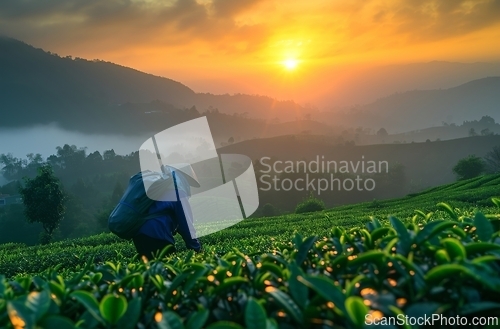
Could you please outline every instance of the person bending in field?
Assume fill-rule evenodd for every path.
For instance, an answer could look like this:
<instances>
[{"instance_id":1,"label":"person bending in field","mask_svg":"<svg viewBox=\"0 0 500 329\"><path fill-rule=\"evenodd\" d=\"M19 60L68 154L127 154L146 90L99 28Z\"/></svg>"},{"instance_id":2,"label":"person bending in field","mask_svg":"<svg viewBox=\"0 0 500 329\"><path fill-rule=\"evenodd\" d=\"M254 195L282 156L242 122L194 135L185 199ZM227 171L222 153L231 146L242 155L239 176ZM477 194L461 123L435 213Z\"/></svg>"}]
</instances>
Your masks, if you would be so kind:
<instances>
[{"instance_id":1,"label":"person bending in field","mask_svg":"<svg viewBox=\"0 0 500 329\"><path fill-rule=\"evenodd\" d=\"M133 242L139 255L150 259L160 252L169 245L173 246L168 251L169 254L175 252L175 245L174 234L179 233L183 239L187 248L197 252L201 251L201 245L198 239L192 237L191 232L195 233L193 225L193 218L188 199L190 196L190 184L196 186L197 182L194 178L175 168L168 166L164 166L164 172L172 176L176 186L175 190L168 190L162 200L178 200L176 201L155 201L151 206L148 213L151 214L157 213L161 214L154 218L147 220L133 238Z\"/></svg>"}]
</instances>

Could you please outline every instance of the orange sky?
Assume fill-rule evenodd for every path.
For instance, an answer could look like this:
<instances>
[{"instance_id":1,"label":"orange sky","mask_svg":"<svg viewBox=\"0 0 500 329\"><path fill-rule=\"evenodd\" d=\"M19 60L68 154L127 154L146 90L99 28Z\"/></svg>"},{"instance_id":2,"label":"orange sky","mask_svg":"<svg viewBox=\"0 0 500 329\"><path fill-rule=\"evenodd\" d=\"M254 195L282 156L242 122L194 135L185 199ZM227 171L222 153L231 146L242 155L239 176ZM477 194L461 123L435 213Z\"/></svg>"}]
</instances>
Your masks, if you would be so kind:
<instances>
[{"instance_id":1,"label":"orange sky","mask_svg":"<svg viewBox=\"0 0 500 329\"><path fill-rule=\"evenodd\" d=\"M90 59L99 58L183 82L198 92L232 93L237 92L265 94L281 98L306 101L326 93L330 79L352 74L353 70L371 66L439 60L468 62L500 60L500 0L467 1L455 0L332 0L328 1L204 0L163 1L147 0L48 0L43 2L36 0L4 0L0 6L0 33L10 36L61 55L71 55ZM296 60L296 68L288 69L283 63L287 60Z\"/></svg>"}]
</instances>

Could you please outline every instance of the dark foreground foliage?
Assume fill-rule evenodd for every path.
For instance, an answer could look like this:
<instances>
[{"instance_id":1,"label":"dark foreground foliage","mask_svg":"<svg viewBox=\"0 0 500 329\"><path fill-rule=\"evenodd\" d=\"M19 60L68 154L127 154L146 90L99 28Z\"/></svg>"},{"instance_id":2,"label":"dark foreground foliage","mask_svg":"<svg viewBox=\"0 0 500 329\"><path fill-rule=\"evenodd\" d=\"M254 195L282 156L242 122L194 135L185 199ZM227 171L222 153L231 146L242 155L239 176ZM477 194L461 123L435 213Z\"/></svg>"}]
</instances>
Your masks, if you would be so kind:
<instances>
[{"instance_id":1,"label":"dark foreground foliage","mask_svg":"<svg viewBox=\"0 0 500 329\"><path fill-rule=\"evenodd\" d=\"M244 254L236 249L221 256L209 250L201 254L187 253L182 257L159 257L152 261L132 259L96 265L92 259L81 271L59 275L62 269L55 267L34 276L19 276L11 282L3 276L0 281L0 326L6 328L203 328L364 328L366 319L372 322L383 317L411 316L415 317L436 314L467 317L490 316L493 322L500 313L500 244L499 215L463 212L442 203L436 206L447 215L446 219L433 218L434 214L418 211L407 225L393 216L385 224L374 218L364 227L346 229L335 227L321 237L296 235L292 241L277 243L274 252L266 253ZM492 199L499 206L500 200Z\"/></svg>"}]
</instances>

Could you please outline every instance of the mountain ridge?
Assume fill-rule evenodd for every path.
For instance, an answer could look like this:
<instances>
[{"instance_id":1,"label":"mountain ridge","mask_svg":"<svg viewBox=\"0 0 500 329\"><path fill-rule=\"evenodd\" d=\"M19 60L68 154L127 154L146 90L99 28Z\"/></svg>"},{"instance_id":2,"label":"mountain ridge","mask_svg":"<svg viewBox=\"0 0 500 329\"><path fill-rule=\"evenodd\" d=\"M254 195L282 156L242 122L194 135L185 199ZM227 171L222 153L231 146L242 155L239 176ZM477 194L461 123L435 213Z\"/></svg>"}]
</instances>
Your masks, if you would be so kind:
<instances>
[{"instance_id":1,"label":"mountain ridge","mask_svg":"<svg viewBox=\"0 0 500 329\"><path fill-rule=\"evenodd\" d=\"M111 129L122 133L139 129L143 132L151 130L151 122L156 121L164 128L179 122L180 117L164 116L146 117L147 106L137 106L131 110L121 106L128 103L145 104L159 100L166 104L165 108L198 112L213 111L281 122L309 118L331 126L362 127L378 130L383 127L391 133L396 133L433 127L443 122L458 123L488 115L500 122L500 112L497 105L500 101L500 77L489 77L470 81L448 89L419 89L400 92L380 98L371 103L358 106L346 111L320 112L311 108L305 108L290 100L278 100L262 95L197 93L180 82L109 62L98 60L88 60L69 56L63 57L5 36L0 38L0 110L8 112L0 123L0 127L19 127L56 122L65 128L89 132L96 126L101 130ZM444 62L443 66L449 71L457 64ZM441 67L440 61L427 64Z\"/></svg>"},{"instance_id":2,"label":"mountain ridge","mask_svg":"<svg viewBox=\"0 0 500 329\"><path fill-rule=\"evenodd\" d=\"M91 125L90 117L112 121L120 112L116 107L127 102L142 103L160 100L179 109L195 107L201 110L216 109L226 112L249 112L257 117L264 113L275 112L279 113L290 109L300 110L301 106L292 101L280 101L267 96L246 95L242 94L228 95L199 94L181 83L171 79L154 75L116 64L99 60L89 60L69 56L63 57L8 37L0 37L0 103L4 109L9 110L9 114L0 124L4 126L17 126L55 122L64 123L73 120L79 120Z\"/></svg>"},{"instance_id":3,"label":"mountain ridge","mask_svg":"<svg viewBox=\"0 0 500 329\"><path fill-rule=\"evenodd\" d=\"M392 133L399 133L441 125L443 122L461 124L465 121L475 120L483 116L490 116L498 122L500 121L500 113L498 104L500 104L500 75L473 80L448 89L411 90L399 93L394 93L368 104L358 106L348 110L324 112L317 114L314 118L324 120L328 123L334 122L345 125L351 122L356 122L358 126L365 127L378 130L383 127Z\"/></svg>"}]
</instances>

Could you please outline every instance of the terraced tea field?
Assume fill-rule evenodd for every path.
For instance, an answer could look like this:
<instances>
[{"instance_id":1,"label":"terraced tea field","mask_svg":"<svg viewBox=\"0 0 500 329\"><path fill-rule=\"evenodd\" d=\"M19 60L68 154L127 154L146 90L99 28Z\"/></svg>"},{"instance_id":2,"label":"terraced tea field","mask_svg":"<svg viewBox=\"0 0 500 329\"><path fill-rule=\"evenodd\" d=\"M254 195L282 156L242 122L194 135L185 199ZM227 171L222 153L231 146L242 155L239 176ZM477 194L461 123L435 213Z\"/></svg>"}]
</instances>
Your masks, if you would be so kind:
<instances>
[{"instance_id":1,"label":"terraced tea field","mask_svg":"<svg viewBox=\"0 0 500 329\"><path fill-rule=\"evenodd\" d=\"M492 175L442 186L400 199L345 206L314 213L245 220L225 230L202 238L204 252L197 254L182 249L174 255L150 261L137 259L133 245L108 234L32 247L13 244L2 245L0 253L0 272L5 275L0 284L0 326L10 328L26 327L61 328L203 328L279 328L365 328L367 323L375 323L385 317L409 316L416 317L434 313L446 316L462 316L469 321L484 316L491 328L498 324L500 283L500 199L500 175ZM472 328L488 327L470 322ZM413 328L410 324L392 327Z\"/></svg>"}]
</instances>

